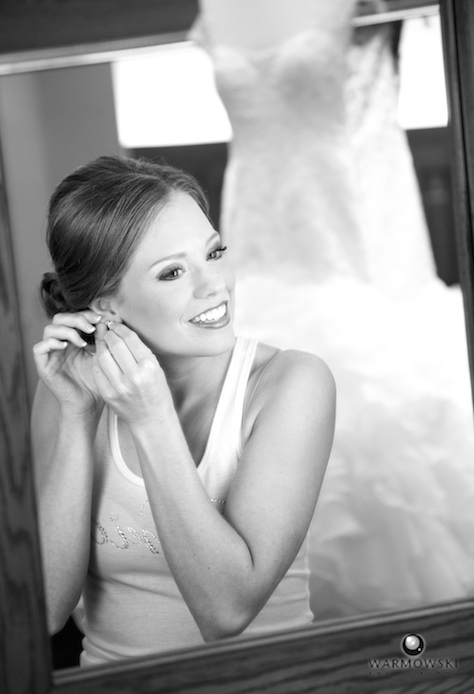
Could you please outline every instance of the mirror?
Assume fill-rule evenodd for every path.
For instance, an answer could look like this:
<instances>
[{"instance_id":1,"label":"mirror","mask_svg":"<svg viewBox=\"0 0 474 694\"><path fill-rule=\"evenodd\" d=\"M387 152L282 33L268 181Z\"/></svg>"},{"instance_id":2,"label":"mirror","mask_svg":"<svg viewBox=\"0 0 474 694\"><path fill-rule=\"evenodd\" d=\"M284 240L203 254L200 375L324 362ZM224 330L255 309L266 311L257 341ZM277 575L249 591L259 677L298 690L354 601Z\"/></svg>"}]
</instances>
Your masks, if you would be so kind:
<instances>
[{"instance_id":1,"label":"mirror","mask_svg":"<svg viewBox=\"0 0 474 694\"><path fill-rule=\"evenodd\" d=\"M24 432L27 419L25 404L21 396L23 383L19 367L21 363L18 353L19 338L17 317L9 302L5 301L4 306L8 333L14 348L6 352L1 381L8 385L3 391L9 396L4 400L9 404L5 407L11 427L2 431L5 448L2 460L17 460L17 466L2 468L5 482L1 488L9 490L1 511L5 513L2 531L2 551L8 571L2 581L2 605L9 605L2 615L10 636L8 648L4 661L9 668L11 678L16 677L17 690L11 684L11 691L27 691L25 682L43 682L41 690L46 691L48 687L49 670L44 625L42 598L37 588L41 583L37 550L28 538L34 537L34 506L28 469L28 452ZM325 640L331 642L331 634L337 633L339 642L344 642L344 638L338 630L345 629L347 633L351 633L351 625L346 623L337 627L329 626L327 631L318 627L311 635L282 636L279 640L270 640L255 649L261 656L266 648L276 648L277 642L286 653L294 652L291 646L300 648L303 643L314 645ZM212 648L208 656L200 652L186 656L202 663L208 658L229 664L228 658L232 657L253 660L245 645L232 644ZM175 662L169 657L166 665L165 660L157 660L154 666L148 660L146 672L164 673ZM4 283L14 297L11 267L2 253ZM126 681L133 677L133 664L118 668ZM21 653L32 651L31 668L24 667ZM59 686L69 686L75 675L57 679ZM446 611L441 608L438 616L428 615L427 619L433 620L446 618ZM357 628L368 629L371 625L370 620L352 627L354 636ZM76 681L85 683L96 674L79 675ZM446 23L453 15L451 6L446 5ZM14 618L15 612L26 615L21 623ZM103 683L109 677L120 676L104 672L102 678ZM136 691L145 691L144 679L150 676L144 675L140 681L143 688ZM463 269L465 283L470 279L467 270ZM12 591L12 585L23 586L23 590ZM465 294L470 309L469 286ZM296 680L301 679L301 674L291 673ZM460 152L462 143L458 139L457 143ZM12 603L7 603L7 590ZM470 13L463 5L461 11ZM470 320L471 311L467 310L467 315ZM423 619L421 615L412 618ZM23 605L19 604L27 597ZM6 627L1 633L7 633ZM460 607L459 615L463 614Z\"/></svg>"}]
</instances>

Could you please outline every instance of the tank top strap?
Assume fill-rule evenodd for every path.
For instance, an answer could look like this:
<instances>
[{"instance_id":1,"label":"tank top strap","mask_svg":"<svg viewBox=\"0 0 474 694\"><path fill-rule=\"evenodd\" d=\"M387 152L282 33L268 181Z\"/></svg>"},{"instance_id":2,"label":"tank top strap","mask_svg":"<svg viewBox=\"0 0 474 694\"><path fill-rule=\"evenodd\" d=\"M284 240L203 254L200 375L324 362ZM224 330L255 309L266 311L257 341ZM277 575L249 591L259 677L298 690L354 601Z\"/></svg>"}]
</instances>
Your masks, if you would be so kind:
<instances>
[{"instance_id":1,"label":"tank top strap","mask_svg":"<svg viewBox=\"0 0 474 694\"><path fill-rule=\"evenodd\" d=\"M254 360L258 342L252 338L237 337L232 356L214 417L206 449L198 469L202 470L215 459L220 460L240 457L242 450L242 443L241 439L243 410L248 381ZM228 455L223 455L225 450Z\"/></svg>"}]
</instances>

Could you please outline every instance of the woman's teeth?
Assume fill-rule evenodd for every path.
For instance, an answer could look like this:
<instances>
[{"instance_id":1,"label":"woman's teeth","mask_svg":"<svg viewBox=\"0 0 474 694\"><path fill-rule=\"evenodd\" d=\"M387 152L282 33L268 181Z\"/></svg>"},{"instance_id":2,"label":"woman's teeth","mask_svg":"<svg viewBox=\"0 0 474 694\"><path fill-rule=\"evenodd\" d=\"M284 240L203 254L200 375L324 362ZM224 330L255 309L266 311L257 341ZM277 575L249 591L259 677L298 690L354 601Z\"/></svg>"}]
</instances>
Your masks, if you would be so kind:
<instances>
[{"instance_id":1,"label":"woman's teeth","mask_svg":"<svg viewBox=\"0 0 474 694\"><path fill-rule=\"evenodd\" d=\"M201 314L193 318L191 322L196 323L207 323L216 322L222 318L223 318L226 313L226 304L222 303L221 305L215 308Z\"/></svg>"}]
</instances>

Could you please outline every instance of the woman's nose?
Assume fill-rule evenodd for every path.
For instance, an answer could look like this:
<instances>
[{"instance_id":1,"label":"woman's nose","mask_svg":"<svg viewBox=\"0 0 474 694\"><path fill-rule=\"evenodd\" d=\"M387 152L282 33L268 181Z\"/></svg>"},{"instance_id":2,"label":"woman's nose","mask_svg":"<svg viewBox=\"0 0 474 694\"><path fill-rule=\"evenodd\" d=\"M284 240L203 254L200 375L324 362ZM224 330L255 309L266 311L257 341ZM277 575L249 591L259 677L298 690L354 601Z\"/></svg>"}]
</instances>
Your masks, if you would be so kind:
<instances>
[{"instance_id":1,"label":"woman's nose","mask_svg":"<svg viewBox=\"0 0 474 694\"><path fill-rule=\"evenodd\" d=\"M195 294L198 298L204 298L211 295L218 294L223 291L226 287L225 277L220 270L207 264L196 273Z\"/></svg>"}]
</instances>

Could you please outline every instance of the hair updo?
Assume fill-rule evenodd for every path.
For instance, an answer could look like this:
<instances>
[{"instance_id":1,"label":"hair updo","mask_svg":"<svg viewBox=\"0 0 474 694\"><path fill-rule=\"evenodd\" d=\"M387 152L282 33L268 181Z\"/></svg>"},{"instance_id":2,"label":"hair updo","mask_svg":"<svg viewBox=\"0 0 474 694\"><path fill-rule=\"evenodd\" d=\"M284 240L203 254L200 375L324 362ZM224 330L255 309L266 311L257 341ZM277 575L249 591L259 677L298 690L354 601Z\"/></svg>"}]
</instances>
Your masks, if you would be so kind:
<instances>
[{"instance_id":1,"label":"hair updo","mask_svg":"<svg viewBox=\"0 0 474 694\"><path fill-rule=\"evenodd\" d=\"M59 312L75 312L87 309L95 297L112 295L116 292L133 254L153 218L166 204L175 191L189 194L209 218L208 201L196 180L190 175L167 164L116 156L103 156L79 168L61 182L51 196L48 215L47 242L55 271L44 273L41 285L42 302L49 317Z\"/></svg>"}]
</instances>

